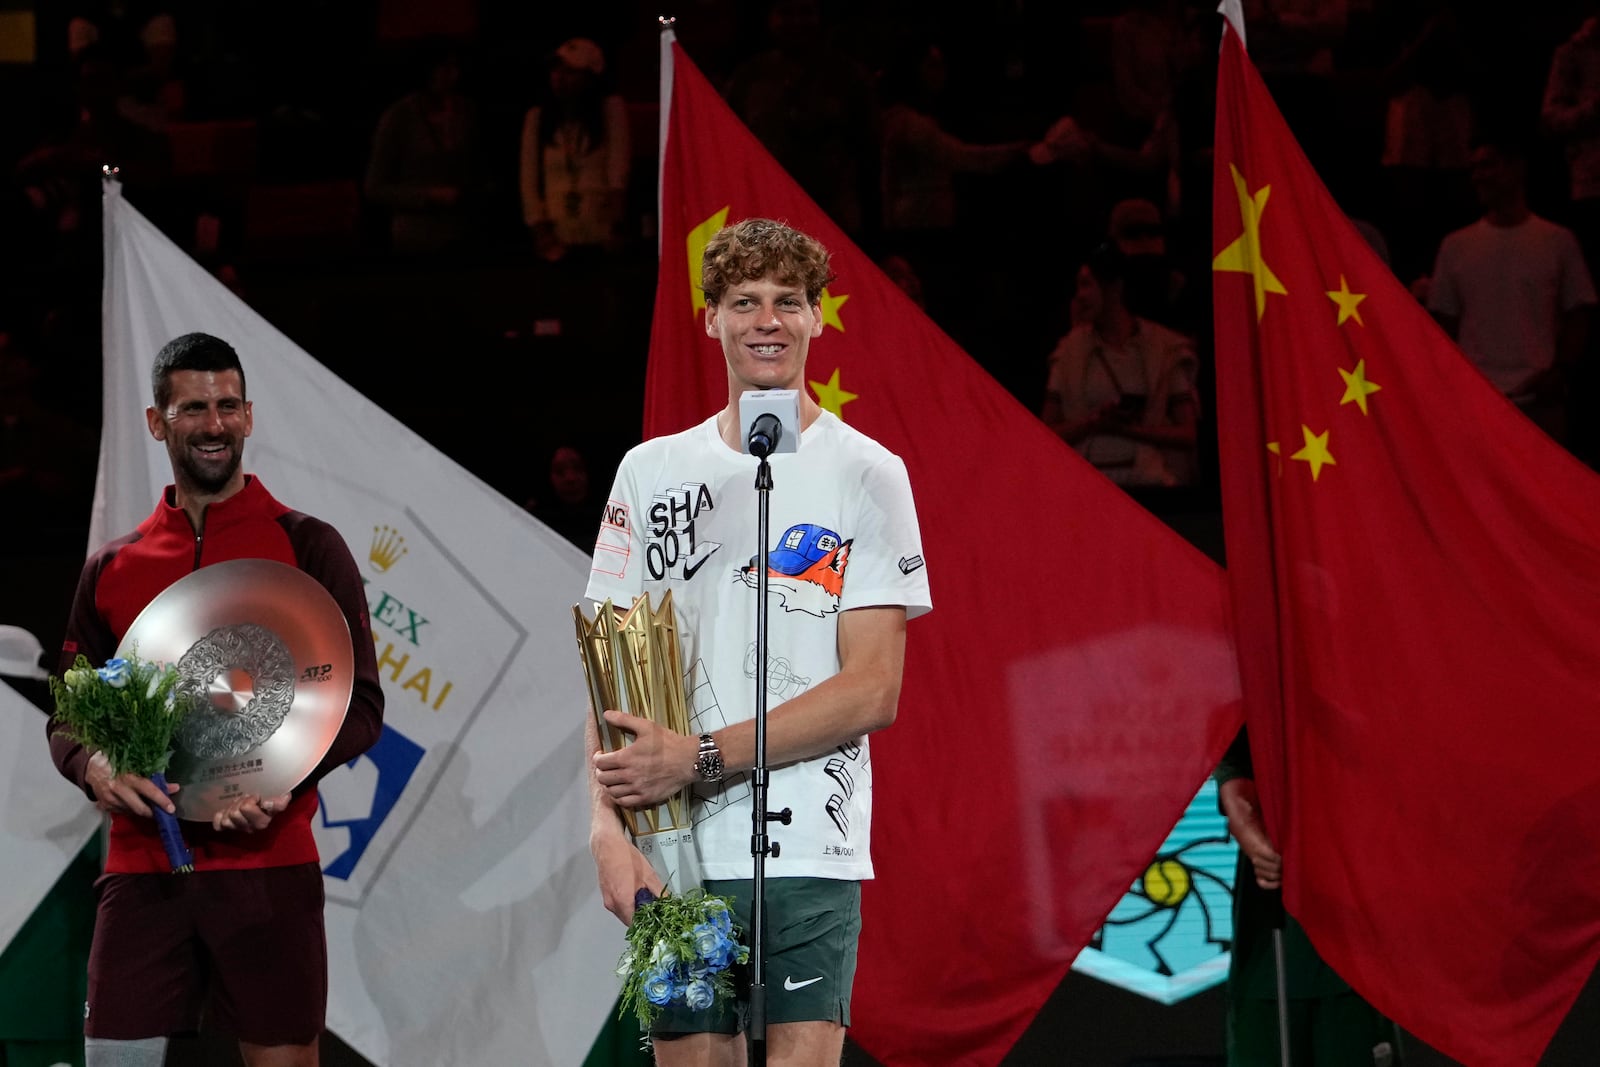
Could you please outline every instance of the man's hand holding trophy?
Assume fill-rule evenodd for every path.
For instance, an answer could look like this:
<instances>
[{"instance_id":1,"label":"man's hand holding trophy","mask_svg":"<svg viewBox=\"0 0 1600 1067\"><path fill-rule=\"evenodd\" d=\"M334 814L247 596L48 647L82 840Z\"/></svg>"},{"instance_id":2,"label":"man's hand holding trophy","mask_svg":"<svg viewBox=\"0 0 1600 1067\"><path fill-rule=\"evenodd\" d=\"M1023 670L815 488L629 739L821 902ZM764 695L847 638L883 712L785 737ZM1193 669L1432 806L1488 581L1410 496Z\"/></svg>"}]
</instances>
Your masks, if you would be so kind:
<instances>
[{"instance_id":1,"label":"man's hand holding trophy","mask_svg":"<svg viewBox=\"0 0 1600 1067\"><path fill-rule=\"evenodd\" d=\"M606 720L606 710L620 711L648 721L680 737L692 738L680 643L670 590L653 609L648 594L639 596L624 614L609 599L597 605L592 619L579 604L573 609L579 646L601 749L608 754L636 742L632 733ZM670 891L681 892L700 883L691 822L691 786L682 786L657 803L621 807L622 816L638 850L645 855Z\"/></svg>"}]
</instances>

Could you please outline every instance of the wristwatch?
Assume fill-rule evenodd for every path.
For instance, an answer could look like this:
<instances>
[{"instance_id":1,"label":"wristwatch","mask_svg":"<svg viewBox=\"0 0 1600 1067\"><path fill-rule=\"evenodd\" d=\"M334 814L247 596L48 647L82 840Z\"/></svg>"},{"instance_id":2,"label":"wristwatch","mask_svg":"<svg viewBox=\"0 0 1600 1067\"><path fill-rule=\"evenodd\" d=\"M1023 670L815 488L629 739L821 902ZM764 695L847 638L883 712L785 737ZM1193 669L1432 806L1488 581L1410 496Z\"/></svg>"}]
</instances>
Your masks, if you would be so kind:
<instances>
[{"instance_id":1,"label":"wristwatch","mask_svg":"<svg viewBox=\"0 0 1600 1067\"><path fill-rule=\"evenodd\" d=\"M708 783L717 783L724 779L724 760L719 747L710 732L699 735L699 746L694 768L700 779Z\"/></svg>"}]
</instances>

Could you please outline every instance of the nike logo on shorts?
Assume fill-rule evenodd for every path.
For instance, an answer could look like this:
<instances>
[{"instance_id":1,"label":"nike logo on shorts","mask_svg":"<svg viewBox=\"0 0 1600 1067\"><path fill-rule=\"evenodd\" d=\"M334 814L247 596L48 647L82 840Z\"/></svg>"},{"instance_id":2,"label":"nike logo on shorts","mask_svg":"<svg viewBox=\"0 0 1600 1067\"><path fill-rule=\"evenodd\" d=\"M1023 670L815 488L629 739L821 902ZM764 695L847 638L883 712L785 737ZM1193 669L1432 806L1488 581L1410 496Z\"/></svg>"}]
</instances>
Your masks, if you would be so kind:
<instances>
[{"instance_id":1,"label":"nike logo on shorts","mask_svg":"<svg viewBox=\"0 0 1600 1067\"><path fill-rule=\"evenodd\" d=\"M797 982L790 976L786 976L784 983L784 989L788 991L792 991L800 989L823 980L823 976L819 976L803 981Z\"/></svg>"}]
</instances>

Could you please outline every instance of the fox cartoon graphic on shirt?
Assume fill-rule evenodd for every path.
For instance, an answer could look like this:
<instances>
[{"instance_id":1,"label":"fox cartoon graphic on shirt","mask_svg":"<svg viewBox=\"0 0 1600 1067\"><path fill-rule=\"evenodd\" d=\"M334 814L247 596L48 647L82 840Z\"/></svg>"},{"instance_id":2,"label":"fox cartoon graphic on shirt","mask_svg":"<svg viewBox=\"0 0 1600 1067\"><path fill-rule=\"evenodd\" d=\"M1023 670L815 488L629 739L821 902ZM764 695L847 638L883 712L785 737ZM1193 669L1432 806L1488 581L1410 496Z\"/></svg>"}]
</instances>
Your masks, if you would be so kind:
<instances>
[{"instance_id":1,"label":"fox cartoon graphic on shirt","mask_svg":"<svg viewBox=\"0 0 1600 1067\"><path fill-rule=\"evenodd\" d=\"M784 611L803 612L820 618L839 611L845 572L848 565L852 541L844 539L837 533L818 524L808 523L791 526L768 553L768 591L778 593ZM737 572L736 579L753 589L757 586L757 559L753 558Z\"/></svg>"}]
</instances>

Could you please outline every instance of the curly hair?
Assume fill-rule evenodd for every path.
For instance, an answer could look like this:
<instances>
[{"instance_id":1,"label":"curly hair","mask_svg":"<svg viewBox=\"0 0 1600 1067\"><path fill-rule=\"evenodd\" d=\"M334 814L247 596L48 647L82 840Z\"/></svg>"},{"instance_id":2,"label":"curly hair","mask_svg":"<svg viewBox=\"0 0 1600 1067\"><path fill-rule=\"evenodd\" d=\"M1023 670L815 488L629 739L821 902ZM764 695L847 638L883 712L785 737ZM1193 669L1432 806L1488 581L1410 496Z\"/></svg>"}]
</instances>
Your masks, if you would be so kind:
<instances>
[{"instance_id":1,"label":"curly hair","mask_svg":"<svg viewBox=\"0 0 1600 1067\"><path fill-rule=\"evenodd\" d=\"M834 279L827 250L815 239L779 221L762 218L750 218L723 228L710 239L703 253L701 283L708 304L717 305L729 287L740 282L772 277L783 284L792 284L804 289L809 304L818 305L824 287Z\"/></svg>"}]
</instances>

